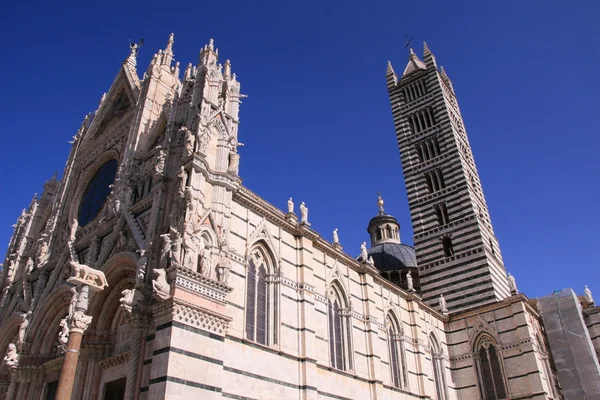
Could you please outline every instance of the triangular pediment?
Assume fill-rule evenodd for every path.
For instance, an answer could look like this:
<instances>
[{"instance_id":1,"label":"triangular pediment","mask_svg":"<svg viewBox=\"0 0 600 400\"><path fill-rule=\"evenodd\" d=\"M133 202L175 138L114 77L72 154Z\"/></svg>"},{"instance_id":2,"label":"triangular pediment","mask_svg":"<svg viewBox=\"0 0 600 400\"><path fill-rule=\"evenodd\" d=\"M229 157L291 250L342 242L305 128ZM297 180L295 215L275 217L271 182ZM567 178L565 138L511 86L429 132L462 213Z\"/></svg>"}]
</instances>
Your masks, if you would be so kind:
<instances>
[{"instance_id":1,"label":"triangular pediment","mask_svg":"<svg viewBox=\"0 0 600 400\"><path fill-rule=\"evenodd\" d=\"M139 80L131 79L132 74L131 67L124 64L115 78L109 90L104 97L99 108L95 114L89 129L86 135L86 142L101 135L111 123L119 120L130 111L134 109L136 104L139 93Z\"/></svg>"},{"instance_id":2,"label":"triangular pediment","mask_svg":"<svg viewBox=\"0 0 600 400\"><path fill-rule=\"evenodd\" d=\"M248 255L252 247L255 243L261 240L265 242L269 249L273 254L276 260L279 260L280 256L275 245L275 241L268 229L267 222L264 217L257 226L253 232L248 238L247 243L246 252Z\"/></svg>"}]
</instances>

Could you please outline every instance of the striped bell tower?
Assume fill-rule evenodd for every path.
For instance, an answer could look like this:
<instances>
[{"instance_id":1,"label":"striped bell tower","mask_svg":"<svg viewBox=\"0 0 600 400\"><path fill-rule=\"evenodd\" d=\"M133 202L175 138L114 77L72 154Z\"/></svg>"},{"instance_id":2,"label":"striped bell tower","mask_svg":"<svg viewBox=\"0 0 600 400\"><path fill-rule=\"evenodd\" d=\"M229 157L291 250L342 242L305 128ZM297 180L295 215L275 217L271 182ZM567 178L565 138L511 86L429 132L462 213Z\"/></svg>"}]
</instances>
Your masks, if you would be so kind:
<instances>
[{"instance_id":1,"label":"striped bell tower","mask_svg":"<svg viewBox=\"0 0 600 400\"><path fill-rule=\"evenodd\" d=\"M492 227L488 210L452 83L443 69L438 69L435 58L425 43L423 62L410 50L408 63L400 78L388 62L386 77L407 192L414 234L414 240L423 300L431 306L439 307L440 294L444 297L451 313L498 301L510 296L509 286L498 242Z\"/></svg>"}]
</instances>

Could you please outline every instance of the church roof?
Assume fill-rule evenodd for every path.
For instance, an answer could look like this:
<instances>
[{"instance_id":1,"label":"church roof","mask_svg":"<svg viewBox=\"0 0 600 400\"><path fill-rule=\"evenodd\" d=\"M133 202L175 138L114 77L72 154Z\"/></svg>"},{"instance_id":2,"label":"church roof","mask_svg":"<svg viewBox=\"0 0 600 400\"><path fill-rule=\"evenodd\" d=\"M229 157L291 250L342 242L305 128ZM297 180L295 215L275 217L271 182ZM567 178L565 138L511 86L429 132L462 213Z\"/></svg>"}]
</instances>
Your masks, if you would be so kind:
<instances>
[{"instance_id":1,"label":"church roof","mask_svg":"<svg viewBox=\"0 0 600 400\"><path fill-rule=\"evenodd\" d=\"M420 70L425 70L426 66L424 62L419 59L415 54L411 48L408 62L406 67L403 73L403 76L407 75L415 71Z\"/></svg>"}]
</instances>

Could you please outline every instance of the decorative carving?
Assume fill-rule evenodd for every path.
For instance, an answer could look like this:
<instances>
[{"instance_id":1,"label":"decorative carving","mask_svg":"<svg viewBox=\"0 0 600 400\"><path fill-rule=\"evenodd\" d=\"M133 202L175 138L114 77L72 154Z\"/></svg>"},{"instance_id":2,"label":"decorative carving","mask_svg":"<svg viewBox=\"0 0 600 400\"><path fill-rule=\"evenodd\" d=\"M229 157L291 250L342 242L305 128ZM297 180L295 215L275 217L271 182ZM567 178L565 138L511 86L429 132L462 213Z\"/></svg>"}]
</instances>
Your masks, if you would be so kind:
<instances>
[{"instance_id":1,"label":"decorative carving","mask_svg":"<svg viewBox=\"0 0 600 400\"><path fill-rule=\"evenodd\" d=\"M308 223L308 209L305 204L304 202L301 202L300 208L301 216L301 222L304 223Z\"/></svg>"},{"instance_id":2,"label":"decorative carving","mask_svg":"<svg viewBox=\"0 0 600 400\"><path fill-rule=\"evenodd\" d=\"M160 255L160 264L161 268L167 268L172 257L173 245L171 240L170 233L167 233L159 236L163 239L163 244L162 249Z\"/></svg>"},{"instance_id":3,"label":"decorative carving","mask_svg":"<svg viewBox=\"0 0 600 400\"><path fill-rule=\"evenodd\" d=\"M210 245L208 244L201 238L201 244L204 243L204 247L200 247L201 254L200 263L200 268L199 272L203 275L209 277L211 272L212 266L212 250Z\"/></svg>"},{"instance_id":4,"label":"decorative carving","mask_svg":"<svg viewBox=\"0 0 600 400\"><path fill-rule=\"evenodd\" d=\"M32 272L34 268L34 261L32 257L29 257L26 264L25 271L26 276L29 276Z\"/></svg>"},{"instance_id":5,"label":"decorative carving","mask_svg":"<svg viewBox=\"0 0 600 400\"><path fill-rule=\"evenodd\" d=\"M25 340L28 324L29 326L29 320L31 316L32 312L30 311L23 315L23 320L20 325L19 327L18 336L18 340L21 344L25 342Z\"/></svg>"},{"instance_id":6,"label":"decorative carving","mask_svg":"<svg viewBox=\"0 0 600 400\"><path fill-rule=\"evenodd\" d=\"M369 257L366 245L366 242L362 242L361 247L361 258L362 262L368 262Z\"/></svg>"},{"instance_id":7,"label":"decorative carving","mask_svg":"<svg viewBox=\"0 0 600 400\"><path fill-rule=\"evenodd\" d=\"M143 294L139 290L135 289L126 289L121 292L122 296L119 301L122 307L130 311L133 308L139 305L142 301Z\"/></svg>"},{"instance_id":8,"label":"decorative carving","mask_svg":"<svg viewBox=\"0 0 600 400\"><path fill-rule=\"evenodd\" d=\"M47 259L48 251L47 237L48 235L44 233L45 234L42 234L40 239L38 240L39 244L37 255L37 266L39 267L46 263Z\"/></svg>"},{"instance_id":9,"label":"decorative carving","mask_svg":"<svg viewBox=\"0 0 600 400\"><path fill-rule=\"evenodd\" d=\"M182 166L181 166L177 177L178 181L178 195L182 198L185 194L186 189L187 185L187 173L184 167Z\"/></svg>"},{"instance_id":10,"label":"decorative carving","mask_svg":"<svg viewBox=\"0 0 600 400\"><path fill-rule=\"evenodd\" d=\"M160 300L166 300L170 298L170 286L166 279L166 273L165 269L154 269L155 279L152 281L153 293L156 298Z\"/></svg>"},{"instance_id":11,"label":"decorative carving","mask_svg":"<svg viewBox=\"0 0 600 400\"><path fill-rule=\"evenodd\" d=\"M239 161L240 157L238 152L237 154L237 149L233 148L229 155L229 161L228 172L232 173L236 175L238 174L239 170Z\"/></svg>"},{"instance_id":12,"label":"decorative carving","mask_svg":"<svg viewBox=\"0 0 600 400\"><path fill-rule=\"evenodd\" d=\"M3 359L4 363L10 368L15 368L18 366L19 358L19 354L18 356L16 345L12 343L11 342L8 346L6 354L4 358Z\"/></svg>"},{"instance_id":13,"label":"decorative carving","mask_svg":"<svg viewBox=\"0 0 600 400\"><path fill-rule=\"evenodd\" d=\"M412 278L410 270L406 274L407 288L409 292L415 291L413 284L413 278Z\"/></svg>"},{"instance_id":14,"label":"decorative carving","mask_svg":"<svg viewBox=\"0 0 600 400\"><path fill-rule=\"evenodd\" d=\"M171 242L172 246L171 257L171 261L177 264L181 264L181 255L182 245L183 239L179 231L172 227L170 228L171 236Z\"/></svg>"},{"instance_id":15,"label":"decorative carving","mask_svg":"<svg viewBox=\"0 0 600 400\"><path fill-rule=\"evenodd\" d=\"M446 300L444 298L442 294L440 294L439 299L439 304L440 310L442 313L443 314L447 314L448 312Z\"/></svg>"},{"instance_id":16,"label":"decorative carving","mask_svg":"<svg viewBox=\"0 0 600 400\"><path fill-rule=\"evenodd\" d=\"M221 282L227 284L229 274L231 267L231 263L227 256L228 255L229 247L226 237L227 237L227 231L225 231L222 236L219 243L219 257L217 265L217 279Z\"/></svg>"},{"instance_id":17,"label":"decorative carving","mask_svg":"<svg viewBox=\"0 0 600 400\"><path fill-rule=\"evenodd\" d=\"M64 353L65 351L66 353L69 336L69 325L67 319L69 317L62 319L60 322L60 329L58 337L58 343L57 347L59 351L59 352Z\"/></svg>"},{"instance_id":18,"label":"decorative carving","mask_svg":"<svg viewBox=\"0 0 600 400\"><path fill-rule=\"evenodd\" d=\"M158 152L154 169L154 174L157 175L162 175L164 171L165 165L166 155L164 150L160 149Z\"/></svg>"},{"instance_id":19,"label":"decorative carving","mask_svg":"<svg viewBox=\"0 0 600 400\"><path fill-rule=\"evenodd\" d=\"M514 277L512 274L508 273L508 278L509 288L511 292L511 294L515 295L518 294L518 291L515 278Z\"/></svg>"},{"instance_id":20,"label":"decorative carving","mask_svg":"<svg viewBox=\"0 0 600 400\"><path fill-rule=\"evenodd\" d=\"M594 304L594 299L593 299L591 290L589 289L587 285L585 285L584 292L585 297L589 304Z\"/></svg>"},{"instance_id":21,"label":"decorative carving","mask_svg":"<svg viewBox=\"0 0 600 400\"><path fill-rule=\"evenodd\" d=\"M67 281L74 284L78 284L89 285L93 289L97 290L101 290L109 286L105 276L103 272L92 268L84 264L79 263L71 260L70 264L73 274Z\"/></svg>"},{"instance_id":22,"label":"decorative carving","mask_svg":"<svg viewBox=\"0 0 600 400\"><path fill-rule=\"evenodd\" d=\"M84 311L76 310L71 318L69 323L71 331L79 331L82 333L88 328L92 321L93 317L85 314Z\"/></svg>"},{"instance_id":23,"label":"decorative carving","mask_svg":"<svg viewBox=\"0 0 600 400\"><path fill-rule=\"evenodd\" d=\"M77 219L73 219L73 220L70 226L70 233L68 241L70 247L72 247L76 239L76 235L78 227L78 223Z\"/></svg>"},{"instance_id":24,"label":"decorative carving","mask_svg":"<svg viewBox=\"0 0 600 400\"><path fill-rule=\"evenodd\" d=\"M195 148L196 139L194 134L186 127L181 127L179 131L184 135L185 135L185 148L186 156L190 156L194 154Z\"/></svg>"}]
</instances>

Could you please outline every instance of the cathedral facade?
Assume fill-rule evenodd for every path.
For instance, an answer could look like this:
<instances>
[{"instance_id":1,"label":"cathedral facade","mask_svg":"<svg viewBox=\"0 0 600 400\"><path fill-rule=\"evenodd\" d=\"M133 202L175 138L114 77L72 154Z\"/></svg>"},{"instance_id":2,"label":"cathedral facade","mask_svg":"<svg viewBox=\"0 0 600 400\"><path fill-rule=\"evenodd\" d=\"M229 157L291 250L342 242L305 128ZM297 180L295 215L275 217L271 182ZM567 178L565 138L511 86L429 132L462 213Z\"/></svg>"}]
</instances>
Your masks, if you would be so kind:
<instances>
[{"instance_id":1,"label":"cathedral facade","mask_svg":"<svg viewBox=\"0 0 600 400\"><path fill-rule=\"evenodd\" d=\"M201 48L199 65L188 64L181 79L179 63L173 64L173 35L164 50L157 52L140 80L135 44L97 110L85 118L75 137L62 180L53 177L18 219L2 271L0 314L0 348L7 351L0 372L0 399L341 399L558 399L563 398L537 305L518 292L513 278L506 274L452 84L425 44L423 61L412 53L401 77L389 63L386 76L413 222L415 249L400 242L398 220L386 213L382 198L368 226L371 246L363 244L359 258L345 253L336 238L330 243L310 227L307 205L288 201L287 211L278 209L241 184L239 176L238 110L243 96L229 60L220 65L213 41Z\"/></svg>"}]
</instances>

